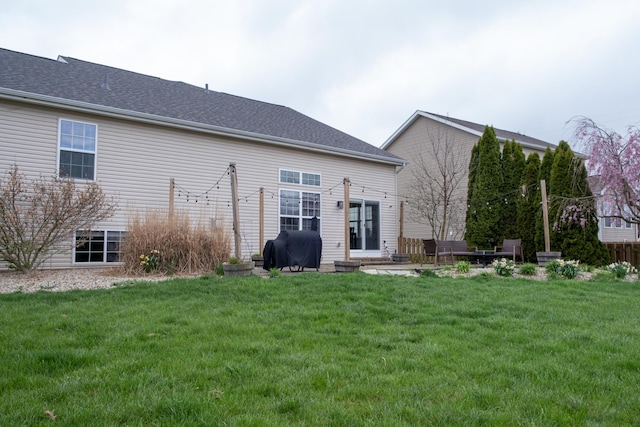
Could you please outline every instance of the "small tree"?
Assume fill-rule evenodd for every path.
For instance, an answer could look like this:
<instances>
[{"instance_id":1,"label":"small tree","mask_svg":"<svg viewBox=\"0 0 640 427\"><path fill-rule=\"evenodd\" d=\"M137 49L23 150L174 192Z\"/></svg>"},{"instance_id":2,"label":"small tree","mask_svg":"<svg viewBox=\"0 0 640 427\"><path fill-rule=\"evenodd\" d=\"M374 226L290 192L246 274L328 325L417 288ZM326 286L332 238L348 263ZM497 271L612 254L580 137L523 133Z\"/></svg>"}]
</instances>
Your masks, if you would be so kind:
<instances>
[{"instance_id":1,"label":"small tree","mask_svg":"<svg viewBox=\"0 0 640 427\"><path fill-rule=\"evenodd\" d=\"M463 197L462 188L469 156L456 142L454 134L446 130L439 130L434 132L427 132L427 142L420 145L419 150L413 158L414 166L411 179L408 186L409 194L411 198L410 209L410 217L417 222L429 225L432 231L432 238L445 239L448 234L461 235L464 227L462 215L463 209Z\"/></svg>"},{"instance_id":2,"label":"small tree","mask_svg":"<svg viewBox=\"0 0 640 427\"><path fill-rule=\"evenodd\" d=\"M624 136L600 126L590 119L583 118L578 120L575 132L575 137L582 146L586 148L589 155L587 166L590 174L600 176L603 187L603 194L599 195L611 210L607 213L615 218L619 218L632 223L640 224L640 128L630 126Z\"/></svg>"},{"instance_id":3,"label":"small tree","mask_svg":"<svg viewBox=\"0 0 640 427\"><path fill-rule=\"evenodd\" d=\"M609 255L603 244L599 241L596 206L593 196L588 184L586 168L581 160L577 158L569 146L565 141L561 141L557 147L552 168L549 189L551 201L550 218L553 223L551 238L551 247L561 251L564 257L570 259L576 259L591 265L598 266L608 263Z\"/></svg>"},{"instance_id":4,"label":"small tree","mask_svg":"<svg viewBox=\"0 0 640 427\"><path fill-rule=\"evenodd\" d=\"M10 267L25 272L36 269L46 260L56 253L66 252L70 247L63 244L72 238L75 231L81 229L89 229L96 223L112 216L116 207L116 202L106 197L99 184L92 182L83 185L84 189L78 189L73 179L61 178L56 175L49 178L40 177L26 183L26 175L19 173L18 165L13 165L0 182L0 260L7 262Z\"/></svg>"}]
</instances>

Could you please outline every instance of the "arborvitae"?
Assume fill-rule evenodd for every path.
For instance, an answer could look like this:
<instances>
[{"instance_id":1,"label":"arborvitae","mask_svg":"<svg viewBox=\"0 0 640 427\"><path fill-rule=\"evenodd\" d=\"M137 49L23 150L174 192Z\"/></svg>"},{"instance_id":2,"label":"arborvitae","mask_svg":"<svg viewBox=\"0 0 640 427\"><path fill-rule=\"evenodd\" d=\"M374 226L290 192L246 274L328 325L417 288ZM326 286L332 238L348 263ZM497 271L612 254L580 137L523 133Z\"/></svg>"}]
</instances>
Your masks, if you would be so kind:
<instances>
[{"instance_id":1,"label":"arborvitae","mask_svg":"<svg viewBox=\"0 0 640 427\"><path fill-rule=\"evenodd\" d=\"M502 217L501 212L500 194L503 181L500 159L500 146L493 127L486 126L478 145L477 165L469 193L471 197L468 202L466 238L469 245L476 246L481 249L493 248L496 243L496 236L500 235Z\"/></svg>"},{"instance_id":2,"label":"arborvitae","mask_svg":"<svg viewBox=\"0 0 640 427\"><path fill-rule=\"evenodd\" d=\"M496 236L497 242L501 242L503 238L510 239L521 238L517 224L517 202L520 192L522 175L525 165L525 157L521 145L514 141L506 141L503 149L502 156L503 186L501 192L504 204L502 207L502 233Z\"/></svg>"},{"instance_id":3,"label":"arborvitae","mask_svg":"<svg viewBox=\"0 0 640 427\"><path fill-rule=\"evenodd\" d=\"M540 205L538 178L540 165L540 158L537 152L532 152L527 158L525 167L522 174L521 183L523 189L522 196L518 199L517 208L517 225L519 232L518 236L522 239L522 246L525 262L536 262L536 256L535 233L533 226L536 222L538 217L542 215Z\"/></svg>"},{"instance_id":4,"label":"arborvitae","mask_svg":"<svg viewBox=\"0 0 640 427\"><path fill-rule=\"evenodd\" d=\"M539 169L538 182L545 181L548 195L549 191L549 186L551 174L555 153L555 152L548 147L546 150L541 162ZM535 231L535 245L536 251L544 251L545 247L543 217L541 210L540 214L536 216ZM540 186L538 188L537 195L536 195L538 202L541 202Z\"/></svg>"},{"instance_id":5,"label":"arborvitae","mask_svg":"<svg viewBox=\"0 0 640 427\"><path fill-rule=\"evenodd\" d=\"M469 230L470 226L477 222L477 216L471 208L471 201L474 199L473 192L479 156L479 149L478 144L474 144L471 153L468 176L467 201L467 210L465 220L465 229L466 230ZM466 231L465 232L465 239L467 234Z\"/></svg>"},{"instance_id":6,"label":"arborvitae","mask_svg":"<svg viewBox=\"0 0 640 427\"><path fill-rule=\"evenodd\" d=\"M577 158L566 141L561 141L556 150L550 179L549 192L552 202L549 211L549 217L552 224L551 235L551 243L552 249L561 251L563 259L574 259L590 265L599 266L607 263L609 258L607 250L598 238L598 230L596 206L587 182L587 172L581 160Z\"/></svg>"}]
</instances>

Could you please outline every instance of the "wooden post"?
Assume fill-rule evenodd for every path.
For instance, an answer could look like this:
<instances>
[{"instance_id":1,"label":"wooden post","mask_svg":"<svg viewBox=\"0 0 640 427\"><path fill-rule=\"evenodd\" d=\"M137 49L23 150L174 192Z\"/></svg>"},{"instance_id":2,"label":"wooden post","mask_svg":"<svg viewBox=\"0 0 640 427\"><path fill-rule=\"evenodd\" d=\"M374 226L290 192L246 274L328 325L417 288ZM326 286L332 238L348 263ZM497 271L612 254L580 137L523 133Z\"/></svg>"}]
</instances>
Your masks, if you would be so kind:
<instances>
[{"instance_id":1,"label":"wooden post","mask_svg":"<svg viewBox=\"0 0 640 427\"><path fill-rule=\"evenodd\" d=\"M350 261L350 211L349 204L350 198L349 193L350 181L348 177L345 177L343 181L344 187L344 197L343 201L344 217L344 233L345 241L344 239L345 253L345 261Z\"/></svg>"},{"instance_id":2,"label":"wooden post","mask_svg":"<svg viewBox=\"0 0 640 427\"><path fill-rule=\"evenodd\" d=\"M541 192L543 215L543 223L545 246L545 252L550 252L550 237L549 226L548 209L548 205L546 188L546 184L545 180L541 180Z\"/></svg>"},{"instance_id":3,"label":"wooden post","mask_svg":"<svg viewBox=\"0 0 640 427\"><path fill-rule=\"evenodd\" d=\"M259 216L259 251L261 255L263 255L264 241L264 188L260 186L259 211L260 209Z\"/></svg>"},{"instance_id":4,"label":"wooden post","mask_svg":"<svg viewBox=\"0 0 640 427\"><path fill-rule=\"evenodd\" d=\"M237 176L235 163L231 163L229 167L230 171L231 190L232 200L233 226L234 236L235 256L238 260L242 260L241 239L239 220L239 204L237 182Z\"/></svg>"},{"instance_id":5,"label":"wooden post","mask_svg":"<svg viewBox=\"0 0 640 427\"><path fill-rule=\"evenodd\" d=\"M175 183L174 178L170 178L170 182L169 203L169 221L172 222L174 217L174 207L175 187Z\"/></svg>"},{"instance_id":6,"label":"wooden post","mask_svg":"<svg viewBox=\"0 0 640 427\"><path fill-rule=\"evenodd\" d=\"M398 243L397 249L398 253L405 253L404 244L404 236L403 232L404 228L404 201L400 201L399 217L400 215L399 222L399 232Z\"/></svg>"}]
</instances>

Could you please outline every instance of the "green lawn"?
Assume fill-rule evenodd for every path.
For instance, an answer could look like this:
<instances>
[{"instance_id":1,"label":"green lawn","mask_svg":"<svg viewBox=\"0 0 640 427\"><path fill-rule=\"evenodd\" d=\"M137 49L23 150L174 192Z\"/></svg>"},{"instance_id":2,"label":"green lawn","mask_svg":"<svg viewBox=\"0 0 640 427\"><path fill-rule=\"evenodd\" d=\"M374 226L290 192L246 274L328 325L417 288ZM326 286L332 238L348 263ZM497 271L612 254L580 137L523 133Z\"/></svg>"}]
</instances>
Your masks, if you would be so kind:
<instances>
[{"instance_id":1,"label":"green lawn","mask_svg":"<svg viewBox=\"0 0 640 427\"><path fill-rule=\"evenodd\" d=\"M473 279L415 278L353 274L304 273L274 277L178 279L157 284L139 284L110 290L0 295L0 426L41 425L200 425L204 426L361 425L407 426L426 425L636 425L640 419L640 283L620 282L534 281L480 277Z\"/></svg>"}]
</instances>

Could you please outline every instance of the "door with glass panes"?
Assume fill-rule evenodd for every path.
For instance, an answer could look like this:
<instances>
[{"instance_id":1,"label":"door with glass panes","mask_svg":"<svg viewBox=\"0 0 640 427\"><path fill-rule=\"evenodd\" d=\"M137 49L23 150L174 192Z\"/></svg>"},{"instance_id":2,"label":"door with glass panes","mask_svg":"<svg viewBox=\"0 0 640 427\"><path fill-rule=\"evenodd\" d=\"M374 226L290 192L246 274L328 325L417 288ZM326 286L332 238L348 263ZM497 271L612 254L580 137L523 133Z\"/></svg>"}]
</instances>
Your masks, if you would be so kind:
<instances>
[{"instance_id":1,"label":"door with glass panes","mask_svg":"<svg viewBox=\"0 0 640 427\"><path fill-rule=\"evenodd\" d=\"M351 199L349 206L350 249L353 256L380 256L380 202L368 200Z\"/></svg>"}]
</instances>

